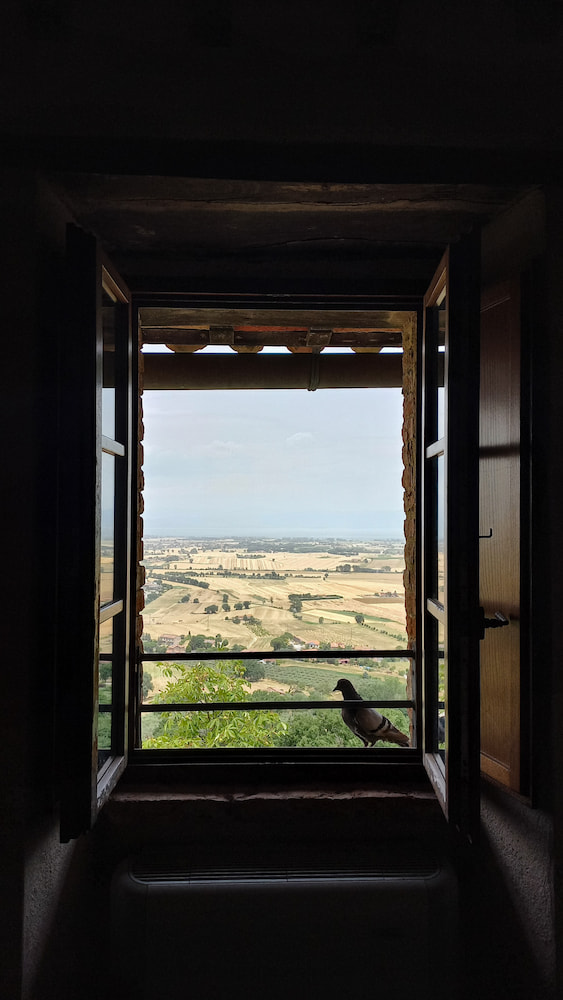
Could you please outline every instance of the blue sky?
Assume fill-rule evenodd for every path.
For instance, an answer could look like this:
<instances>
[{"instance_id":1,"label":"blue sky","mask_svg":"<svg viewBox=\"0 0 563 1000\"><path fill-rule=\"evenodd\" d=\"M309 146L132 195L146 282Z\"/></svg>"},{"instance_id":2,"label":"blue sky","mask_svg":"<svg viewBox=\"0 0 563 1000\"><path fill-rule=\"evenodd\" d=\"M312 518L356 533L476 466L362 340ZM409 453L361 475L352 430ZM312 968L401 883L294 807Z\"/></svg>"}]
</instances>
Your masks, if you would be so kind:
<instances>
[{"instance_id":1,"label":"blue sky","mask_svg":"<svg viewBox=\"0 0 563 1000\"><path fill-rule=\"evenodd\" d=\"M402 398L400 389L337 389L312 392L297 390L146 391L143 396L145 432L145 500L144 529L147 536L296 536L359 538L401 537L403 528L401 438Z\"/></svg>"}]
</instances>

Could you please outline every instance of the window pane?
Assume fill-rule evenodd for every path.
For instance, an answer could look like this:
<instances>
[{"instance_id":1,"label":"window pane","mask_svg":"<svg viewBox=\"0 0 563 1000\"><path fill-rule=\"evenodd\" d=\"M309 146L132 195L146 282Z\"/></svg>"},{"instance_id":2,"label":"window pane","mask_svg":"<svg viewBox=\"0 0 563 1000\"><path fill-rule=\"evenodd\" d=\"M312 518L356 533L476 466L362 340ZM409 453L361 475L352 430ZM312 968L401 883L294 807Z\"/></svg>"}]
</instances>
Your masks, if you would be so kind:
<instances>
[{"instance_id":1,"label":"window pane","mask_svg":"<svg viewBox=\"0 0 563 1000\"><path fill-rule=\"evenodd\" d=\"M446 297L445 294L439 306L436 307L438 312L437 349L437 437L440 440L445 435L445 399L444 376L445 350L446 316Z\"/></svg>"},{"instance_id":2,"label":"window pane","mask_svg":"<svg viewBox=\"0 0 563 1000\"><path fill-rule=\"evenodd\" d=\"M102 494L101 517L101 554L100 577L100 600L102 605L112 601L114 596L114 551L115 547L114 526L115 494L115 457L106 453L102 453Z\"/></svg>"},{"instance_id":3,"label":"window pane","mask_svg":"<svg viewBox=\"0 0 563 1000\"><path fill-rule=\"evenodd\" d=\"M100 625L99 630L99 657L98 680L98 699L99 703L98 722L98 766L101 766L110 754L112 743L112 664L111 659L113 652L113 631L114 619L112 618Z\"/></svg>"},{"instance_id":4,"label":"window pane","mask_svg":"<svg viewBox=\"0 0 563 1000\"><path fill-rule=\"evenodd\" d=\"M113 439L115 438L115 339L116 311L117 305L104 288L102 294L103 357L102 421L102 434Z\"/></svg>"},{"instance_id":5,"label":"window pane","mask_svg":"<svg viewBox=\"0 0 563 1000\"><path fill-rule=\"evenodd\" d=\"M428 581L428 595L443 604L445 595L444 549L445 529L445 464L443 454L431 459L428 464L428 475L432 488L431 503L433 510L434 533L429 539L430 547L427 558L429 574Z\"/></svg>"},{"instance_id":6,"label":"window pane","mask_svg":"<svg viewBox=\"0 0 563 1000\"><path fill-rule=\"evenodd\" d=\"M445 585L445 572L444 553L445 531L445 460L443 454L436 458L437 464L437 580L438 581L436 598L443 604L445 595L444 589Z\"/></svg>"},{"instance_id":7,"label":"window pane","mask_svg":"<svg viewBox=\"0 0 563 1000\"><path fill-rule=\"evenodd\" d=\"M437 744L436 748L444 760L445 758L446 734L447 681L446 670L444 635L445 631L442 622L438 622L438 676L437 713L438 717L437 724Z\"/></svg>"}]
</instances>

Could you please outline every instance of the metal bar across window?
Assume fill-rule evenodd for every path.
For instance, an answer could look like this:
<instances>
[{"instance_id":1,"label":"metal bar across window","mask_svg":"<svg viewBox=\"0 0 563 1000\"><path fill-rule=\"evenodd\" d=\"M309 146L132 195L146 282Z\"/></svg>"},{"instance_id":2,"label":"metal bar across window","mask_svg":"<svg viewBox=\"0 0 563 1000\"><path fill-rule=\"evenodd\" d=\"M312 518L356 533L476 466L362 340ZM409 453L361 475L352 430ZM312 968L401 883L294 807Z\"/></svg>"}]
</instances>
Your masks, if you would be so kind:
<instances>
[{"instance_id":1,"label":"metal bar across window","mask_svg":"<svg viewBox=\"0 0 563 1000\"><path fill-rule=\"evenodd\" d=\"M216 649L206 651L196 651L181 653L139 653L139 661L165 662L163 661L177 662L185 660L191 661L208 660L242 660L246 659L275 661L283 659L310 659L314 658L327 660L340 659L352 659L398 658L415 659L416 653L412 650L398 650L357 649L349 650L341 649L337 651L312 649L298 650L274 650L236 651Z\"/></svg>"},{"instance_id":2,"label":"metal bar across window","mask_svg":"<svg viewBox=\"0 0 563 1000\"><path fill-rule=\"evenodd\" d=\"M305 710L321 708L340 709L344 706L357 708L359 703L357 700L325 701L304 701L278 700L280 701L224 702L170 703L154 703L141 706L141 712L154 712L159 713L175 711L195 712L200 711L237 711L260 710L271 711L280 706L295 709ZM380 707L413 708L415 703L411 700L362 700L361 707Z\"/></svg>"}]
</instances>

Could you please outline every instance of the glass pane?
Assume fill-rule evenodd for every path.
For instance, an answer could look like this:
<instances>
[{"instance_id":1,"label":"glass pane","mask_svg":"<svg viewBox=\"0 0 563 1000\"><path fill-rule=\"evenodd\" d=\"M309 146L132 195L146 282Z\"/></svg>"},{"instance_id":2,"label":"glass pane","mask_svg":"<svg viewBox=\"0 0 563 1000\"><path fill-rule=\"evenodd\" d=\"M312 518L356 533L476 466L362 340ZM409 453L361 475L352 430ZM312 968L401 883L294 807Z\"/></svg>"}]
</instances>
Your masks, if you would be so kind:
<instances>
[{"instance_id":1,"label":"glass pane","mask_svg":"<svg viewBox=\"0 0 563 1000\"><path fill-rule=\"evenodd\" d=\"M429 539L429 550L427 554L428 570L428 596L444 605L445 595L445 567L444 550L445 528L445 463L443 454L431 459L428 463L428 476L432 487L431 494L431 502L433 509L434 532Z\"/></svg>"},{"instance_id":2,"label":"glass pane","mask_svg":"<svg viewBox=\"0 0 563 1000\"><path fill-rule=\"evenodd\" d=\"M102 605L112 601L114 596L114 558L115 540L114 536L115 478L115 457L106 453L102 453L102 494L101 517L101 554L100 577L100 601Z\"/></svg>"},{"instance_id":3,"label":"glass pane","mask_svg":"<svg viewBox=\"0 0 563 1000\"><path fill-rule=\"evenodd\" d=\"M370 744L388 748L411 745L410 709L393 706L392 702L408 700L407 688L410 660L393 655L383 658L364 657L359 653L351 657L289 658L251 660L160 663L145 661L143 665L143 704L150 705L171 703L228 702L269 702L272 708L243 711L142 712L142 740L144 748L176 748L215 749L251 747L273 748L284 747L363 749L362 732ZM350 715L344 720L340 704L345 694L348 700L355 694L343 681L348 682L362 699L391 703ZM320 701L326 699L334 703L334 708L291 709L292 701ZM387 739L377 739L378 726ZM280 708L275 704L281 700L291 702ZM389 726L382 722L383 717L389 721Z\"/></svg>"},{"instance_id":4,"label":"glass pane","mask_svg":"<svg viewBox=\"0 0 563 1000\"><path fill-rule=\"evenodd\" d=\"M112 618L100 625L99 630L99 656L98 679L98 767L109 757L112 743L111 739L112 719L112 665L111 658L113 651L113 631L114 619Z\"/></svg>"},{"instance_id":5,"label":"glass pane","mask_svg":"<svg viewBox=\"0 0 563 1000\"><path fill-rule=\"evenodd\" d=\"M116 311L117 305L106 291L102 288L102 315L103 337L103 378L102 401L102 434L115 440L115 343Z\"/></svg>"},{"instance_id":6,"label":"glass pane","mask_svg":"<svg viewBox=\"0 0 563 1000\"><path fill-rule=\"evenodd\" d=\"M446 293L437 308L438 314L437 341L437 351L438 355L437 360L437 438L440 439L445 435L445 399L444 376L445 352L446 316Z\"/></svg>"},{"instance_id":7,"label":"glass pane","mask_svg":"<svg viewBox=\"0 0 563 1000\"><path fill-rule=\"evenodd\" d=\"M435 595L440 603L444 604L445 598L445 566L444 553L445 531L445 460L443 454L436 458L437 464L437 593Z\"/></svg>"},{"instance_id":8,"label":"glass pane","mask_svg":"<svg viewBox=\"0 0 563 1000\"><path fill-rule=\"evenodd\" d=\"M438 622L438 681L437 704L437 749L444 760L445 758L446 737L447 699L447 682L445 652L445 630L442 622Z\"/></svg>"}]
</instances>

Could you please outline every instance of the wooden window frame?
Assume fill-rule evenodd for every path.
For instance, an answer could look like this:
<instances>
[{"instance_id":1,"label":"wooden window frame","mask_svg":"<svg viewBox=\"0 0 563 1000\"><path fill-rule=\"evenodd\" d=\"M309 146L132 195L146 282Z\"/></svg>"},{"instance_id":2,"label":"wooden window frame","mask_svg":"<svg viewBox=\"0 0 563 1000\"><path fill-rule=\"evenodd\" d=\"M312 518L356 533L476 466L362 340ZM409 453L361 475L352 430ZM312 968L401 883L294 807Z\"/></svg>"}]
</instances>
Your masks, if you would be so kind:
<instances>
[{"instance_id":1,"label":"wooden window frame","mask_svg":"<svg viewBox=\"0 0 563 1000\"><path fill-rule=\"evenodd\" d=\"M132 383L131 313L129 292L100 251L95 239L75 225L67 226L67 272L65 317L60 342L59 440L60 444L58 528L58 640L57 671L58 741L57 754L60 783L60 840L68 841L91 827L100 809L126 767L128 752L128 699L130 644L131 557ZM103 453L115 455L114 582L112 599L100 606L101 531L101 469ZM111 657L112 666L111 747L100 767L97 735L99 707L99 625L113 618L116 622ZM104 374L102 315L102 287L117 304L116 349L112 375L115 383L115 439L102 436L102 393Z\"/></svg>"}]
</instances>

